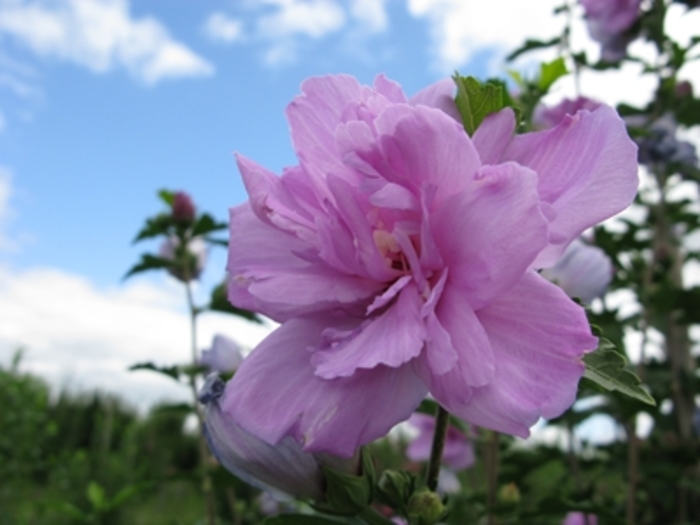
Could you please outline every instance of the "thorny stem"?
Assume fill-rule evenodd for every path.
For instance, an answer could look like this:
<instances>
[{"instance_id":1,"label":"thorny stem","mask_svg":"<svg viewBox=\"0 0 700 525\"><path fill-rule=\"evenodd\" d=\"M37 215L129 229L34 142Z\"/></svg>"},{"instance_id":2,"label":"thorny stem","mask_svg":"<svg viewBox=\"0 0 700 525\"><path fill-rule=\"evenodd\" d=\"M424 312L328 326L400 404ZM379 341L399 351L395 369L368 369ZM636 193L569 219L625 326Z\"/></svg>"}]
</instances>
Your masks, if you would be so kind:
<instances>
[{"instance_id":1,"label":"thorny stem","mask_svg":"<svg viewBox=\"0 0 700 525\"><path fill-rule=\"evenodd\" d=\"M206 499L208 522L209 525L216 525L216 513L212 481L209 470L208 461L209 453L203 430L204 426L203 416L198 403L198 392L195 373L189 374L189 382L193 397L194 403L194 411L196 415L198 423L198 433L199 451L202 475L202 487ZM197 311L194 302L190 281L186 280L185 285L190 316L191 336L192 365L196 367L197 361L197 333L196 329Z\"/></svg>"},{"instance_id":2,"label":"thorny stem","mask_svg":"<svg viewBox=\"0 0 700 525\"><path fill-rule=\"evenodd\" d=\"M437 487L440 468L447 430L449 422L449 414L442 406L438 405L436 419L430 458L426 478L426 485L429 490L435 491Z\"/></svg>"}]
</instances>

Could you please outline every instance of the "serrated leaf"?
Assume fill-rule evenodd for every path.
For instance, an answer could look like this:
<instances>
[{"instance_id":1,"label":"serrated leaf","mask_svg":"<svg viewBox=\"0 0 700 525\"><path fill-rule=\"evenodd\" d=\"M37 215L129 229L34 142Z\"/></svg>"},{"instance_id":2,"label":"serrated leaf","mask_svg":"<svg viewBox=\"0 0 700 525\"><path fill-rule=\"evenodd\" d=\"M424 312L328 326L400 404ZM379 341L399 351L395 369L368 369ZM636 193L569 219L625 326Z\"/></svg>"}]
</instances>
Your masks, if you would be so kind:
<instances>
[{"instance_id":1,"label":"serrated leaf","mask_svg":"<svg viewBox=\"0 0 700 525\"><path fill-rule=\"evenodd\" d=\"M132 242L135 243L141 240L169 234L170 229L173 225L172 217L168 214L160 214L158 215L147 219L145 224L143 227L138 233Z\"/></svg>"},{"instance_id":2,"label":"serrated leaf","mask_svg":"<svg viewBox=\"0 0 700 525\"><path fill-rule=\"evenodd\" d=\"M457 94L455 100L458 109L465 129L471 137L487 115L505 108L503 89L503 85L495 84L490 82L482 83L473 77L462 77L455 73L453 78L457 86Z\"/></svg>"},{"instance_id":3,"label":"serrated leaf","mask_svg":"<svg viewBox=\"0 0 700 525\"><path fill-rule=\"evenodd\" d=\"M129 367L129 371L142 370L148 370L156 372L169 377L176 380L179 380L180 373L180 369L178 366L160 367L156 365L151 362L146 362L142 363L138 363Z\"/></svg>"},{"instance_id":4,"label":"serrated leaf","mask_svg":"<svg viewBox=\"0 0 700 525\"><path fill-rule=\"evenodd\" d=\"M623 355L616 351L612 343L602 338L597 351L584 356L583 361L586 367L584 377L609 391L618 391L628 396L655 407L656 402L641 386L641 380L630 370L626 366L626 360Z\"/></svg>"},{"instance_id":5,"label":"serrated leaf","mask_svg":"<svg viewBox=\"0 0 700 525\"><path fill-rule=\"evenodd\" d=\"M532 39L527 39L524 44L509 54L506 58L507 61L511 61L523 54L532 50L545 48L557 45L561 42L561 37L555 37L555 38L545 41L536 40Z\"/></svg>"},{"instance_id":6,"label":"serrated leaf","mask_svg":"<svg viewBox=\"0 0 700 525\"><path fill-rule=\"evenodd\" d=\"M141 261L136 264L124 275L123 280L135 274L157 269L167 269L172 267L173 261L148 254L142 254Z\"/></svg>"},{"instance_id":7,"label":"serrated leaf","mask_svg":"<svg viewBox=\"0 0 700 525\"><path fill-rule=\"evenodd\" d=\"M163 202L167 205L171 207L172 207L174 202L175 196L175 192L170 191L165 189L162 189L158 191L158 195Z\"/></svg>"},{"instance_id":8,"label":"serrated leaf","mask_svg":"<svg viewBox=\"0 0 700 525\"><path fill-rule=\"evenodd\" d=\"M209 306L209 310L227 313L241 317L253 322L261 324L263 322L256 313L233 306L228 300L225 285L222 283L213 289Z\"/></svg>"},{"instance_id":9,"label":"serrated leaf","mask_svg":"<svg viewBox=\"0 0 700 525\"><path fill-rule=\"evenodd\" d=\"M540 64L540 76L538 82L538 86L541 91L547 92L553 83L560 78L566 75L568 72L564 59L560 57L551 62Z\"/></svg>"},{"instance_id":10,"label":"serrated leaf","mask_svg":"<svg viewBox=\"0 0 700 525\"><path fill-rule=\"evenodd\" d=\"M216 222L210 215L205 213L198 218L193 226L191 237L202 236L215 231L224 230L228 228L228 224Z\"/></svg>"}]
</instances>

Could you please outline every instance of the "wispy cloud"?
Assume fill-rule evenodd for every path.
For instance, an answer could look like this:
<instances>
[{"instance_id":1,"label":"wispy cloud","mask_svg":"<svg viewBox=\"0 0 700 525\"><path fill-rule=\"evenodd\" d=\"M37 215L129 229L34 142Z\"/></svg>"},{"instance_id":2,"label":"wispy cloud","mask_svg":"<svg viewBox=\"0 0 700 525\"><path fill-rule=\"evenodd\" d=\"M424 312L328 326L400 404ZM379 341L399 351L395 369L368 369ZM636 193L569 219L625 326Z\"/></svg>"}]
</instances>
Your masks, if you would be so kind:
<instances>
[{"instance_id":1,"label":"wispy cloud","mask_svg":"<svg viewBox=\"0 0 700 525\"><path fill-rule=\"evenodd\" d=\"M203 29L206 35L211 39L215 41L220 41L226 43L240 42L243 38L243 24L241 20L230 17L221 12L215 12L210 15L205 22Z\"/></svg>"},{"instance_id":2,"label":"wispy cloud","mask_svg":"<svg viewBox=\"0 0 700 525\"><path fill-rule=\"evenodd\" d=\"M168 78L207 76L213 74L215 67L184 44L172 38L167 29L157 20L151 17L135 19L130 14L128 0L68 0L64 2L56 2L20 0L9 0L0 4L0 38L10 38L22 44L37 55L75 63L101 74L122 67L135 78L149 85Z\"/></svg>"}]
</instances>

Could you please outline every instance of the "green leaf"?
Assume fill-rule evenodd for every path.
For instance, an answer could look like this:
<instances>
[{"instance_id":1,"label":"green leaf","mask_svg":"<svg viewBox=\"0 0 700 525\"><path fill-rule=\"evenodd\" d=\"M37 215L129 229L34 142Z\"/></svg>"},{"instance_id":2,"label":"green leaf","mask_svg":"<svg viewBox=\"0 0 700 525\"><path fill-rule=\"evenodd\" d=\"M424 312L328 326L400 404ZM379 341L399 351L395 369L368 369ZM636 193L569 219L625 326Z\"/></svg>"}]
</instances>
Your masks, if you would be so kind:
<instances>
[{"instance_id":1,"label":"green leaf","mask_svg":"<svg viewBox=\"0 0 700 525\"><path fill-rule=\"evenodd\" d=\"M89 500L94 510L99 511L105 509L107 503L105 495L104 490L99 484L94 481L90 481L87 488L86 493Z\"/></svg>"},{"instance_id":2,"label":"green leaf","mask_svg":"<svg viewBox=\"0 0 700 525\"><path fill-rule=\"evenodd\" d=\"M176 193L165 189L162 189L158 191L158 195L163 202L170 207L172 207L174 202L175 194Z\"/></svg>"},{"instance_id":3,"label":"green leaf","mask_svg":"<svg viewBox=\"0 0 700 525\"><path fill-rule=\"evenodd\" d=\"M142 363L138 363L129 367L129 371L142 370L148 370L156 372L169 377L176 380L179 380L180 372L180 367L176 366L162 367L155 365L151 362L146 362Z\"/></svg>"},{"instance_id":4,"label":"green leaf","mask_svg":"<svg viewBox=\"0 0 700 525\"><path fill-rule=\"evenodd\" d=\"M473 77L463 77L456 73L453 78L457 86L457 93L455 101L463 122L464 128L471 137L486 116L505 107L503 90L503 86L490 82L482 83Z\"/></svg>"},{"instance_id":5,"label":"green leaf","mask_svg":"<svg viewBox=\"0 0 700 525\"><path fill-rule=\"evenodd\" d=\"M366 449L362 449L361 453L362 465L362 472L360 476L342 472L327 466L322 467L326 484L326 490L325 497L332 511L341 514L355 515L369 506L374 498L374 487L376 483L376 477L371 458Z\"/></svg>"},{"instance_id":6,"label":"green leaf","mask_svg":"<svg viewBox=\"0 0 700 525\"><path fill-rule=\"evenodd\" d=\"M157 269L168 269L172 267L173 261L148 254L142 254L141 261L136 264L124 275L123 280L133 275L147 271Z\"/></svg>"},{"instance_id":7,"label":"green leaf","mask_svg":"<svg viewBox=\"0 0 700 525\"><path fill-rule=\"evenodd\" d=\"M336 525L340 524L351 525L364 525L364 522L358 519L315 515L291 514L280 514L280 515L268 518L263 521L263 525Z\"/></svg>"},{"instance_id":8,"label":"green leaf","mask_svg":"<svg viewBox=\"0 0 700 525\"><path fill-rule=\"evenodd\" d=\"M532 39L527 39L523 45L522 45L506 57L506 61L511 61L523 54L532 50L545 48L557 45L561 42L561 37L555 37L555 38L545 41L536 40Z\"/></svg>"},{"instance_id":9,"label":"green leaf","mask_svg":"<svg viewBox=\"0 0 700 525\"><path fill-rule=\"evenodd\" d=\"M196 221L193 227L191 237L202 236L215 231L224 230L228 228L228 224L216 222L209 214L203 213Z\"/></svg>"},{"instance_id":10,"label":"green leaf","mask_svg":"<svg viewBox=\"0 0 700 525\"><path fill-rule=\"evenodd\" d=\"M608 340L601 338L598 350L584 356L583 360L586 367L584 377L610 392L616 390L628 396L655 407L656 402L641 386L641 381L632 371L626 368L626 360L623 355L616 351L614 346Z\"/></svg>"},{"instance_id":11,"label":"green leaf","mask_svg":"<svg viewBox=\"0 0 700 525\"><path fill-rule=\"evenodd\" d=\"M135 243L141 240L169 234L171 227L174 225L173 220L170 214L161 214L147 219L145 224L131 243Z\"/></svg>"},{"instance_id":12,"label":"green leaf","mask_svg":"<svg viewBox=\"0 0 700 525\"><path fill-rule=\"evenodd\" d=\"M234 306L228 301L225 283L216 286L212 292L209 308L211 310L236 315L256 323L262 323L262 321L257 314L248 310L242 309Z\"/></svg>"},{"instance_id":13,"label":"green leaf","mask_svg":"<svg viewBox=\"0 0 700 525\"><path fill-rule=\"evenodd\" d=\"M540 77L538 81L538 86L543 92L547 92L553 83L560 78L566 75L568 72L564 59L560 57L549 63L542 63L540 66Z\"/></svg>"},{"instance_id":14,"label":"green leaf","mask_svg":"<svg viewBox=\"0 0 700 525\"><path fill-rule=\"evenodd\" d=\"M129 499L135 495L151 487L153 483L149 482L142 482L135 484L126 486L121 489L112 500L110 504L110 508L117 508L127 501Z\"/></svg>"}]
</instances>

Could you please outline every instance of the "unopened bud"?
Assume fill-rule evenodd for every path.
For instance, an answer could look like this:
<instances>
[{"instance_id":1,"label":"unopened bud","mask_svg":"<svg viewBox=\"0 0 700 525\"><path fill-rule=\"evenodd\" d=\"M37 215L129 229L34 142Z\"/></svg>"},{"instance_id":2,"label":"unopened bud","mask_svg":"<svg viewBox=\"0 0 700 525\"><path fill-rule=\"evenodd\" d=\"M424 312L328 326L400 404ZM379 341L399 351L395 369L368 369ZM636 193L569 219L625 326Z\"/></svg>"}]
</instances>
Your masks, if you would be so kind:
<instances>
[{"instance_id":1,"label":"unopened bud","mask_svg":"<svg viewBox=\"0 0 700 525\"><path fill-rule=\"evenodd\" d=\"M508 505L513 505L517 504L520 500L520 491L515 483L510 483L501 487L498 492L498 501L503 504Z\"/></svg>"},{"instance_id":2,"label":"unopened bud","mask_svg":"<svg viewBox=\"0 0 700 525\"><path fill-rule=\"evenodd\" d=\"M175 221L182 222L191 222L195 219L196 211L194 204L189 194L182 192L175 192L172 207L172 216Z\"/></svg>"},{"instance_id":3,"label":"unopened bud","mask_svg":"<svg viewBox=\"0 0 700 525\"><path fill-rule=\"evenodd\" d=\"M677 97L682 98L688 97L693 95L693 88L692 84L688 81L682 81L677 83L674 90Z\"/></svg>"},{"instance_id":4,"label":"unopened bud","mask_svg":"<svg viewBox=\"0 0 700 525\"><path fill-rule=\"evenodd\" d=\"M446 513L446 509L441 497L438 494L427 489L423 489L413 494L408 503L408 512L410 516L418 519L419 523L427 525L436 523L445 517Z\"/></svg>"}]
</instances>

